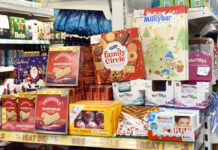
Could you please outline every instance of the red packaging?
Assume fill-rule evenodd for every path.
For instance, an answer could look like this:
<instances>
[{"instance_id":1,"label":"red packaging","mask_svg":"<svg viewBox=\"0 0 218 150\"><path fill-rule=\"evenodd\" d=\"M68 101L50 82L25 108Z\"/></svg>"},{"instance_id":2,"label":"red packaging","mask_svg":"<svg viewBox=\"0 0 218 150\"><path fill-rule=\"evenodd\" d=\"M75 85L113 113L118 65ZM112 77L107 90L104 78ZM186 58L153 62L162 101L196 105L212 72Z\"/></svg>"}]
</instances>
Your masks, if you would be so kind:
<instances>
[{"instance_id":1,"label":"red packaging","mask_svg":"<svg viewBox=\"0 0 218 150\"><path fill-rule=\"evenodd\" d=\"M83 77L94 77L94 70L90 70L92 69L88 70L84 70L83 73Z\"/></svg>"},{"instance_id":2,"label":"red packaging","mask_svg":"<svg viewBox=\"0 0 218 150\"><path fill-rule=\"evenodd\" d=\"M79 69L80 47L63 47L59 48L51 48L49 51L48 59L47 70L46 85L49 86L77 86L78 84L79 73Z\"/></svg>"},{"instance_id":3,"label":"red packaging","mask_svg":"<svg viewBox=\"0 0 218 150\"><path fill-rule=\"evenodd\" d=\"M83 99L83 88L81 87L74 87L76 88L71 88L69 94L70 103L74 103Z\"/></svg>"},{"instance_id":4,"label":"red packaging","mask_svg":"<svg viewBox=\"0 0 218 150\"><path fill-rule=\"evenodd\" d=\"M67 134L68 124L68 110L69 94L69 90L63 89L43 89L41 90L37 90L36 110L35 115L35 132L44 133L64 134Z\"/></svg>"},{"instance_id":5,"label":"red packaging","mask_svg":"<svg viewBox=\"0 0 218 150\"><path fill-rule=\"evenodd\" d=\"M110 85L99 85L95 86L97 85L94 85L90 86L91 90L91 94L90 92L92 99L93 100L102 100L100 101L104 100L106 101L109 100L113 100L112 86Z\"/></svg>"},{"instance_id":6,"label":"red packaging","mask_svg":"<svg viewBox=\"0 0 218 150\"><path fill-rule=\"evenodd\" d=\"M95 77L87 77L83 78L83 85L91 85L95 84Z\"/></svg>"},{"instance_id":7,"label":"red packaging","mask_svg":"<svg viewBox=\"0 0 218 150\"><path fill-rule=\"evenodd\" d=\"M93 62L92 55L93 54L84 54L84 63L89 63Z\"/></svg>"},{"instance_id":8,"label":"red packaging","mask_svg":"<svg viewBox=\"0 0 218 150\"><path fill-rule=\"evenodd\" d=\"M2 96L2 108L5 108L6 110L7 122L16 122L18 117L17 118L18 114L17 116L18 112L16 98L14 97L8 96L10 95L4 95L6 96Z\"/></svg>"},{"instance_id":9,"label":"red packaging","mask_svg":"<svg viewBox=\"0 0 218 150\"><path fill-rule=\"evenodd\" d=\"M99 35L91 36L91 42L93 51L93 55L95 74L96 83L99 84L110 83L120 81L125 81L137 79L146 77L144 61L142 47L139 36L138 29L136 28L127 29L108 33L106 33ZM96 36L101 37L99 41L95 38Z\"/></svg>"},{"instance_id":10,"label":"red packaging","mask_svg":"<svg viewBox=\"0 0 218 150\"><path fill-rule=\"evenodd\" d=\"M35 107L34 100L34 98L33 98L21 97L23 98L19 98L19 121L22 122L28 122L30 118L31 119L33 120L30 122L34 122L33 118L35 117L33 116L34 117L30 117L30 113L32 109L33 111Z\"/></svg>"}]
</instances>

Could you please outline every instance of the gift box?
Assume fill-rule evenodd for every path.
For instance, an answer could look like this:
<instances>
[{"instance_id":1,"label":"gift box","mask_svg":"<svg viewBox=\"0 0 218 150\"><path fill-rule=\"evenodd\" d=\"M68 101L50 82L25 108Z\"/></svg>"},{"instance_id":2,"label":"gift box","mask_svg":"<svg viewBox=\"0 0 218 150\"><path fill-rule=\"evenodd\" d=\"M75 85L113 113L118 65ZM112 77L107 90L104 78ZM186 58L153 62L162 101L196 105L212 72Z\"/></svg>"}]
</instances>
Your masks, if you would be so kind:
<instances>
[{"instance_id":1,"label":"gift box","mask_svg":"<svg viewBox=\"0 0 218 150\"><path fill-rule=\"evenodd\" d=\"M78 85L79 71L79 65L80 51L80 47L63 47L59 48L50 48L48 58L47 72L46 83L47 86L76 86Z\"/></svg>"},{"instance_id":2,"label":"gift box","mask_svg":"<svg viewBox=\"0 0 218 150\"><path fill-rule=\"evenodd\" d=\"M73 88L69 88L69 103L74 103L82 100L83 98L83 88L81 87L75 87Z\"/></svg>"},{"instance_id":3,"label":"gift box","mask_svg":"<svg viewBox=\"0 0 218 150\"><path fill-rule=\"evenodd\" d=\"M33 131L40 133L62 134L67 134L68 124L68 112L69 94L69 90L65 89L44 89L40 90L37 90L36 108L35 117L35 130Z\"/></svg>"},{"instance_id":4,"label":"gift box","mask_svg":"<svg viewBox=\"0 0 218 150\"><path fill-rule=\"evenodd\" d=\"M190 43L189 62L189 70L191 70L191 72L189 74L189 79L194 81L207 82L211 82L212 78L212 72L214 68L214 63L213 65L214 59L214 43L213 39L209 38L194 38L196 39L191 39L189 43Z\"/></svg>"},{"instance_id":5,"label":"gift box","mask_svg":"<svg viewBox=\"0 0 218 150\"><path fill-rule=\"evenodd\" d=\"M202 130L203 125L199 126L197 126L196 122L197 122L195 113L187 113L177 112L179 113L173 112L175 113L169 112L164 112L158 111L160 112L154 112L148 115L149 128L148 131L148 139L154 140L158 140L177 141L185 141L192 142L196 141L197 138Z\"/></svg>"},{"instance_id":6,"label":"gift box","mask_svg":"<svg viewBox=\"0 0 218 150\"><path fill-rule=\"evenodd\" d=\"M91 100L104 101L113 100L113 95L112 86L110 85L89 85L91 86L86 86L84 87L85 95L85 100Z\"/></svg>"},{"instance_id":7,"label":"gift box","mask_svg":"<svg viewBox=\"0 0 218 150\"><path fill-rule=\"evenodd\" d=\"M189 74L188 61L188 27L187 6L175 6L173 7L165 7L142 9L137 9L133 11L133 26L139 28L141 35L143 49L143 53L145 64L147 79L150 80L189 80L188 72ZM179 66L183 63L183 67Z\"/></svg>"},{"instance_id":8,"label":"gift box","mask_svg":"<svg viewBox=\"0 0 218 150\"><path fill-rule=\"evenodd\" d=\"M14 17L9 17L10 33L10 38L13 39L24 39L26 38L25 33L25 20L24 18Z\"/></svg>"},{"instance_id":9,"label":"gift box","mask_svg":"<svg viewBox=\"0 0 218 150\"><path fill-rule=\"evenodd\" d=\"M136 106L124 106L121 113L119 119L118 127L116 132L116 136L132 136L141 137L145 137L147 136L148 126L148 114L158 110L160 108L156 107L152 107Z\"/></svg>"},{"instance_id":10,"label":"gift box","mask_svg":"<svg viewBox=\"0 0 218 150\"><path fill-rule=\"evenodd\" d=\"M145 86L141 84L145 83L143 79L137 79L139 80L134 80L123 82L117 82L112 84L113 88L113 96L115 101L120 100L124 106L129 105L144 105L145 97L145 93L144 89L142 90L141 91L141 86Z\"/></svg>"},{"instance_id":11,"label":"gift box","mask_svg":"<svg viewBox=\"0 0 218 150\"><path fill-rule=\"evenodd\" d=\"M145 106L174 106L174 86L173 81L158 81L144 80L145 98Z\"/></svg>"},{"instance_id":12,"label":"gift box","mask_svg":"<svg viewBox=\"0 0 218 150\"><path fill-rule=\"evenodd\" d=\"M21 92L15 96L11 96L7 95L2 96L2 130L19 131L24 131L33 132L34 130L34 121L35 103L34 104L35 97L35 93L23 93Z\"/></svg>"},{"instance_id":13,"label":"gift box","mask_svg":"<svg viewBox=\"0 0 218 150\"><path fill-rule=\"evenodd\" d=\"M101 136L112 136L115 132L117 128L118 118L120 112L123 105L119 102L105 101L98 102L100 101L88 101L82 102L82 101L74 104L70 104L69 108L70 124L70 134L84 135Z\"/></svg>"},{"instance_id":14,"label":"gift box","mask_svg":"<svg viewBox=\"0 0 218 150\"><path fill-rule=\"evenodd\" d=\"M14 59L14 63L16 78L16 84L20 84L24 86L25 88L30 89L35 89L40 88L45 86L46 70L47 60L47 56L34 56L32 57L28 57L18 58Z\"/></svg>"},{"instance_id":15,"label":"gift box","mask_svg":"<svg viewBox=\"0 0 218 150\"><path fill-rule=\"evenodd\" d=\"M93 53L93 57L95 74L95 79L97 84L112 83L112 82L125 81L137 79L146 77L143 57L141 43L139 39L139 33L137 28L131 28L129 29L121 30L103 34L99 35L91 36L91 41ZM97 36L101 38L99 40L95 40Z\"/></svg>"},{"instance_id":16,"label":"gift box","mask_svg":"<svg viewBox=\"0 0 218 150\"><path fill-rule=\"evenodd\" d=\"M176 82L174 83L175 99L175 107L182 108L189 108L200 109L204 109L211 103L212 95L212 86L210 82L204 82L188 83Z\"/></svg>"}]
</instances>

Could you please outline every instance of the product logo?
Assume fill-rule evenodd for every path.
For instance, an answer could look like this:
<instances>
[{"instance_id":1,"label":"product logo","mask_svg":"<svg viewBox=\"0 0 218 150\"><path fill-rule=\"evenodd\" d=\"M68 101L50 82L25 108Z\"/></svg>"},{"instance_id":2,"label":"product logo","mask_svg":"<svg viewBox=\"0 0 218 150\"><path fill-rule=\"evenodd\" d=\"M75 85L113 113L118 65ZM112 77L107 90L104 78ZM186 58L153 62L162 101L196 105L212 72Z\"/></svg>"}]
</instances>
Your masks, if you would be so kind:
<instances>
[{"instance_id":1,"label":"product logo","mask_svg":"<svg viewBox=\"0 0 218 150\"><path fill-rule=\"evenodd\" d=\"M121 71L125 68L123 67L126 66L128 62L127 56L128 52L125 46L122 46L119 42L115 41L116 42L109 43L107 47L104 51L101 56L102 61L104 64L106 69L113 71Z\"/></svg>"},{"instance_id":2,"label":"product logo","mask_svg":"<svg viewBox=\"0 0 218 150\"><path fill-rule=\"evenodd\" d=\"M204 64L207 63L207 60L202 58L196 58L194 59L189 59L189 62L192 63L200 63Z\"/></svg>"},{"instance_id":3,"label":"product logo","mask_svg":"<svg viewBox=\"0 0 218 150\"><path fill-rule=\"evenodd\" d=\"M149 22L157 22L158 23L163 22L167 22L171 21L174 15L175 14L171 13L165 14L165 12L161 14L159 12L158 14L156 13L151 14L149 13L145 16L144 21L144 22L148 23Z\"/></svg>"},{"instance_id":4,"label":"product logo","mask_svg":"<svg viewBox=\"0 0 218 150\"><path fill-rule=\"evenodd\" d=\"M72 57L69 55L65 53L61 53L57 55L54 60L56 61L61 58L64 57L68 59L68 60L72 60Z\"/></svg>"},{"instance_id":5,"label":"product logo","mask_svg":"<svg viewBox=\"0 0 218 150\"><path fill-rule=\"evenodd\" d=\"M61 103L58 98L54 97L47 97L42 104L45 105L49 102L54 102L58 105L62 104Z\"/></svg>"},{"instance_id":6,"label":"product logo","mask_svg":"<svg viewBox=\"0 0 218 150\"><path fill-rule=\"evenodd\" d=\"M23 25L25 25L21 22L21 18L18 24L17 22L18 26L18 30L23 30Z\"/></svg>"}]
</instances>

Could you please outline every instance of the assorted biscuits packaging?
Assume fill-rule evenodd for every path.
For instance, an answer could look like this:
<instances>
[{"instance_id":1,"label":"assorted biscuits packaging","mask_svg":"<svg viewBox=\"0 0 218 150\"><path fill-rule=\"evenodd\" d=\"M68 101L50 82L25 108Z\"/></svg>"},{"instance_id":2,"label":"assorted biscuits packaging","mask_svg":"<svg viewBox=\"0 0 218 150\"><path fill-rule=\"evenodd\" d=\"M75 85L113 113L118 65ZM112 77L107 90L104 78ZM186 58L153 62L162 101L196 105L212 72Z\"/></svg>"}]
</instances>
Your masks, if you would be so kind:
<instances>
[{"instance_id":1,"label":"assorted biscuits packaging","mask_svg":"<svg viewBox=\"0 0 218 150\"><path fill-rule=\"evenodd\" d=\"M95 77L96 83L99 84L110 83L120 81L126 81L141 78L146 78L142 48L139 36L138 28L132 28L128 29L112 32L94 36L91 37L92 50L94 63ZM96 40L96 37L100 37L99 40Z\"/></svg>"},{"instance_id":2,"label":"assorted biscuits packaging","mask_svg":"<svg viewBox=\"0 0 218 150\"><path fill-rule=\"evenodd\" d=\"M74 46L76 47L66 47L56 48L52 48L49 50L48 61L47 70L46 85L49 86L77 86L78 83L79 65L80 51L80 47Z\"/></svg>"},{"instance_id":3,"label":"assorted biscuits packaging","mask_svg":"<svg viewBox=\"0 0 218 150\"><path fill-rule=\"evenodd\" d=\"M67 134L68 124L68 112L69 94L69 90L65 89L44 89L40 90L37 90L36 106L35 113L35 132L42 133L46 133L63 134Z\"/></svg>"},{"instance_id":4,"label":"assorted biscuits packaging","mask_svg":"<svg viewBox=\"0 0 218 150\"><path fill-rule=\"evenodd\" d=\"M139 28L141 34L143 50L143 55L145 64L147 79L152 80L189 80L189 73L188 69L189 65L188 60L189 53L188 52L188 23L187 10L188 12L187 6L176 6L174 7L163 7L157 8L139 9L133 11L133 26Z\"/></svg>"}]
</instances>

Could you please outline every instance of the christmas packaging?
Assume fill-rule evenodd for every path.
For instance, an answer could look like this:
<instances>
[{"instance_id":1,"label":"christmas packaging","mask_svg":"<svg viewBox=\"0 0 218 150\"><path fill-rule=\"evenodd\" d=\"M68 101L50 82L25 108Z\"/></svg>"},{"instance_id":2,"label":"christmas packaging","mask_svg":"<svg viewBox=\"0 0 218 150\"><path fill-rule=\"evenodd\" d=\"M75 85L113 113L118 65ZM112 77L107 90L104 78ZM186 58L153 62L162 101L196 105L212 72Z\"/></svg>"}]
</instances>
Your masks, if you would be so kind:
<instances>
[{"instance_id":1,"label":"christmas packaging","mask_svg":"<svg viewBox=\"0 0 218 150\"><path fill-rule=\"evenodd\" d=\"M73 87L75 88L70 88L69 91L69 103L74 103L82 100L83 98L83 87Z\"/></svg>"},{"instance_id":2,"label":"christmas packaging","mask_svg":"<svg viewBox=\"0 0 218 150\"><path fill-rule=\"evenodd\" d=\"M14 96L7 95L3 95L1 99L2 101L2 108L5 108L6 117L8 122L16 122L18 119L18 111L16 97Z\"/></svg>"},{"instance_id":3,"label":"christmas packaging","mask_svg":"<svg viewBox=\"0 0 218 150\"><path fill-rule=\"evenodd\" d=\"M38 40L45 40L45 32L44 23L40 21L39 20L37 24L38 28Z\"/></svg>"},{"instance_id":4,"label":"christmas packaging","mask_svg":"<svg viewBox=\"0 0 218 150\"><path fill-rule=\"evenodd\" d=\"M174 86L173 81L158 81L144 80L145 92L145 105L148 106L174 106Z\"/></svg>"},{"instance_id":5,"label":"christmas packaging","mask_svg":"<svg viewBox=\"0 0 218 150\"><path fill-rule=\"evenodd\" d=\"M115 101L120 100L124 106L129 105L144 105L145 96L145 92L143 88L143 90L141 90L141 86L143 86L144 80L142 79L137 79L139 80L134 80L123 82L117 82L112 84L113 88L113 93L114 99Z\"/></svg>"},{"instance_id":6,"label":"christmas packaging","mask_svg":"<svg viewBox=\"0 0 218 150\"><path fill-rule=\"evenodd\" d=\"M26 39L31 40L38 40L38 31L37 20L26 20L26 30L25 28L26 35Z\"/></svg>"},{"instance_id":7,"label":"christmas packaging","mask_svg":"<svg viewBox=\"0 0 218 150\"><path fill-rule=\"evenodd\" d=\"M9 25L8 16L4 15L0 15L0 21L1 19L0 28L0 39L9 39L10 38Z\"/></svg>"},{"instance_id":8,"label":"christmas packaging","mask_svg":"<svg viewBox=\"0 0 218 150\"><path fill-rule=\"evenodd\" d=\"M25 88L30 89L35 89L40 88L45 86L46 71L47 61L47 56L35 56L31 57L23 57L14 59L14 63L16 79L16 84L20 84L24 86Z\"/></svg>"},{"instance_id":9,"label":"christmas packaging","mask_svg":"<svg viewBox=\"0 0 218 150\"><path fill-rule=\"evenodd\" d=\"M48 58L47 72L46 83L47 86L77 86L78 82L79 67L80 49L80 47L75 47L66 47L54 48L50 48Z\"/></svg>"},{"instance_id":10,"label":"christmas packaging","mask_svg":"<svg viewBox=\"0 0 218 150\"><path fill-rule=\"evenodd\" d=\"M26 38L25 33L25 19L23 18L13 17L9 17L10 31L10 38L13 39L24 39Z\"/></svg>"},{"instance_id":11,"label":"christmas packaging","mask_svg":"<svg viewBox=\"0 0 218 150\"><path fill-rule=\"evenodd\" d=\"M212 39L208 38L196 38L190 40L189 62L189 70L191 70L189 74L189 78L190 80L199 81L211 82L212 78L212 74L214 66L213 64L214 60L214 42Z\"/></svg>"},{"instance_id":12,"label":"christmas packaging","mask_svg":"<svg viewBox=\"0 0 218 150\"><path fill-rule=\"evenodd\" d=\"M199 136L200 132L202 129L202 127L197 127L196 124L196 114L192 113L179 113L173 112L175 113L163 112L162 112L158 111L160 112L155 112L148 115L149 128L148 131L148 138L152 140L158 140L177 141L187 141L192 142L196 141L197 137Z\"/></svg>"},{"instance_id":13,"label":"christmas packaging","mask_svg":"<svg viewBox=\"0 0 218 150\"><path fill-rule=\"evenodd\" d=\"M188 80L188 25L187 10L187 6L176 6L174 7L154 8L142 9L134 10L133 15L133 26L139 27L141 34L145 64L147 79L152 80Z\"/></svg>"},{"instance_id":14,"label":"christmas packaging","mask_svg":"<svg viewBox=\"0 0 218 150\"><path fill-rule=\"evenodd\" d=\"M174 0L160 0L160 7L165 7L174 6Z\"/></svg>"},{"instance_id":15,"label":"christmas packaging","mask_svg":"<svg viewBox=\"0 0 218 150\"><path fill-rule=\"evenodd\" d=\"M212 95L212 86L210 82L204 82L188 83L176 82L174 83L175 99L175 106L179 108L189 108L200 109L204 109L211 103Z\"/></svg>"},{"instance_id":16,"label":"christmas packaging","mask_svg":"<svg viewBox=\"0 0 218 150\"><path fill-rule=\"evenodd\" d=\"M138 29L136 28L127 29L108 33L99 35L91 36L91 41L93 53L94 66L95 72L95 79L97 84L110 83L120 81L125 81L142 78L146 76L145 74L144 59L143 59L141 43L139 37Z\"/></svg>"},{"instance_id":17,"label":"christmas packaging","mask_svg":"<svg viewBox=\"0 0 218 150\"><path fill-rule=\"evenodd\" d=\"M116 133L116 136L132 136L141 137L145 137L147 136L148 128L148 115L153 112L158 110L160 108L156 107L152 107L136 106L125 106L127 107L123 107L121 114L120 114L118 126Z\"/></svg>"},{"instance_id":18,"label":"christmas packaging","mask_svg":"<svg viewBox=\"0 0 218 150\"><path fill-rule=\"evenodd\" d=\"M99 136L111 136L115 133L117 126L118 121L118 117L122 107L122 104L114 102L105 101L100 102L100 103L96 101L88 101L82 102L82 101L74 104L70 104L69 116L70 120L70 134L86 135Z\"/></svg>"},{"instance_id":19,"label":"christmas packaging","mask_svg":"<svg viewBox=\"0 0 218 150\"><path fill-rule=\"evenodd\" d=\"M44 89L42 90L37 90L36 108L35 115L35 132L42 133L65 134L67 134L68 124L68 110L69 94L69 90L63 89Z\"/></svg>"},{"instance_id":20,"label":"christmas packaging","mask_svg":"<svg viewBox=\"0 0 218 150\"><path fill-rule=\"evenodd\" d=\"M43 23L44 27L44 40L50 40L50 27L49 23L45 22Z\"/></svg>"}]
</instances>

